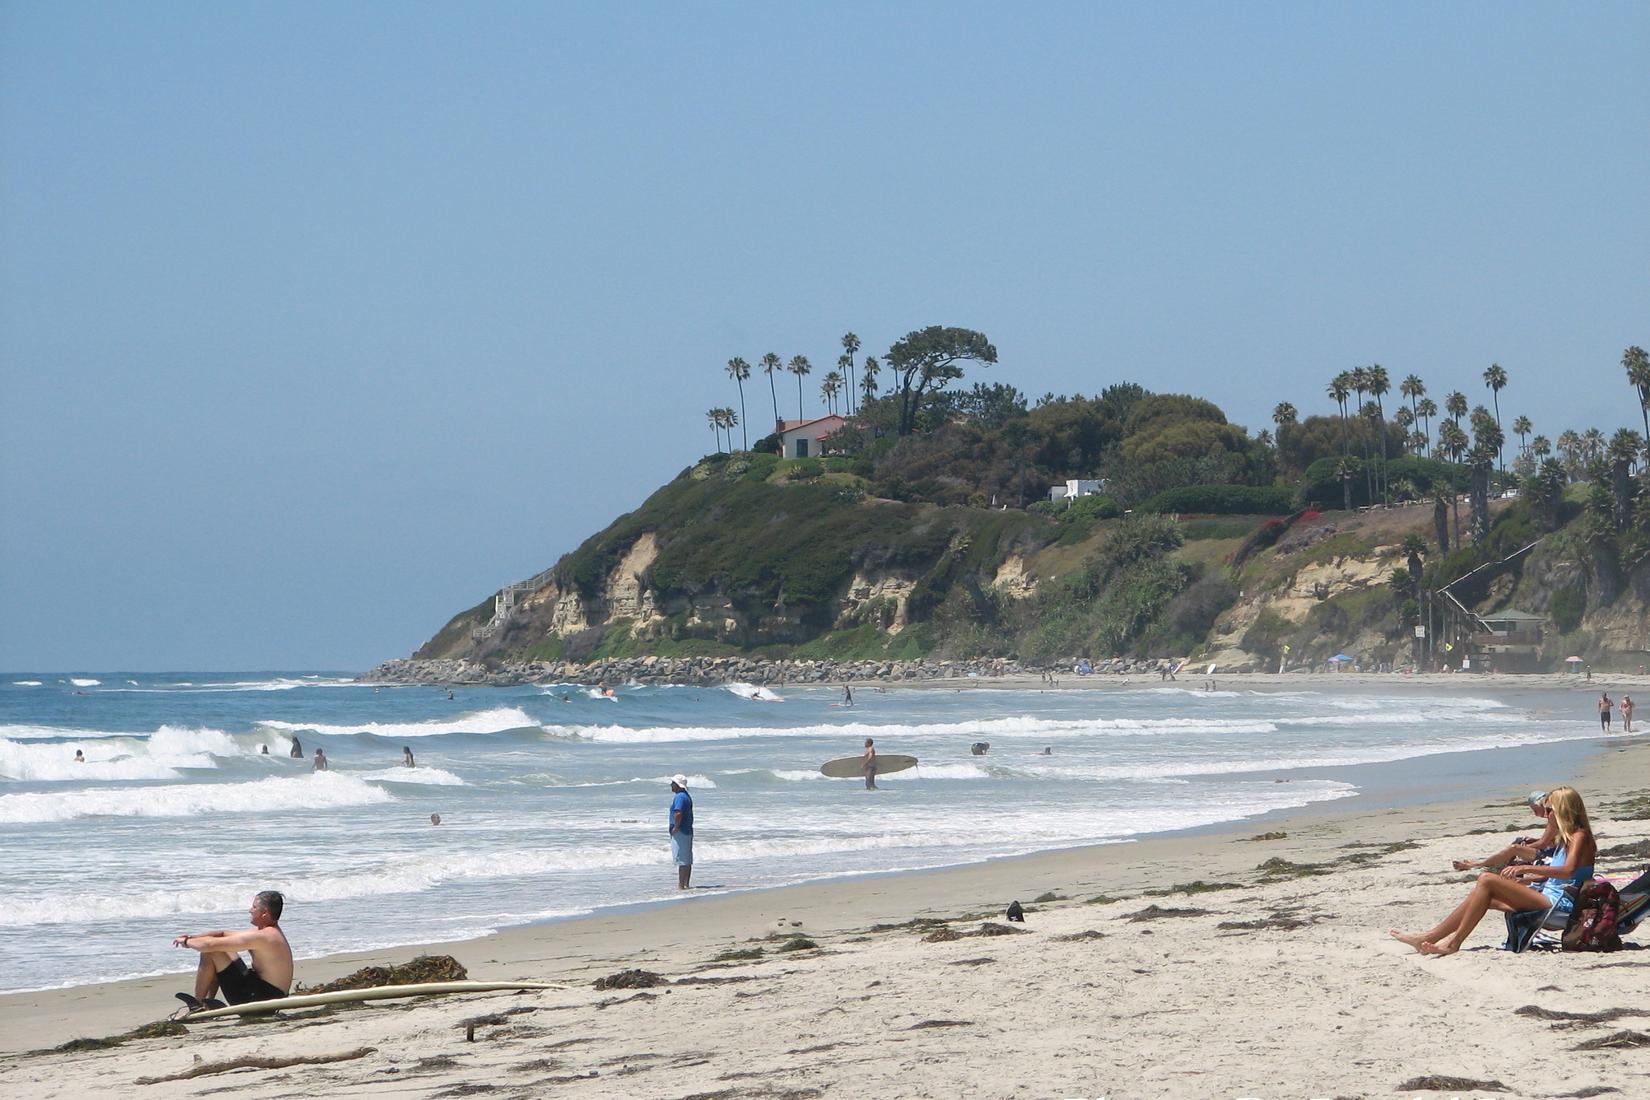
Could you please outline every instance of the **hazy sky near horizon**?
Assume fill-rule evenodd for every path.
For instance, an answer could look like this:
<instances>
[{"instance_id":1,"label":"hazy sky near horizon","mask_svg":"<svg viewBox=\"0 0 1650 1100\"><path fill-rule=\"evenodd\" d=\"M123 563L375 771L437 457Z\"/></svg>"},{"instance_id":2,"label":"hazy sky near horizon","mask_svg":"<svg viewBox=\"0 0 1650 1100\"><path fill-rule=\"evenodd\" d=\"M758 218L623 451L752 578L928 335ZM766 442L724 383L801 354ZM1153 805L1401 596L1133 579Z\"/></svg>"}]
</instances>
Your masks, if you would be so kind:
<instances>
[{"instance_id":1,"label":"hazy sky near horizon","mask_svg":"<svg viewBox=\"0 0 1650 1100\"><path fill-rule=\"evenodd\" d=\"M986 331L1002 359L985 377L1028 392L1092 393L1117 380L1210 397L1254 430L1280 399L1322 413L1330 375L1369 361L1487 403L1480 372L1494 360L1509 371L1503 418L1529 414L1539 432L1640 423L1618 362L1627 344L1650 345L1650 8L1642 4L1123 5L859 4L11 4L0 5L0 670L357 669L412 651L454 613L543 568L712 447L704 409L738 401L722 367L730 356L810 356L810 409L849 329L875 354L914 327L953 323ZM752 427L772 416L761 376L746 391ZM796 413L794 378L779 384L781 412Z\"/></svg>"}]
</instances>

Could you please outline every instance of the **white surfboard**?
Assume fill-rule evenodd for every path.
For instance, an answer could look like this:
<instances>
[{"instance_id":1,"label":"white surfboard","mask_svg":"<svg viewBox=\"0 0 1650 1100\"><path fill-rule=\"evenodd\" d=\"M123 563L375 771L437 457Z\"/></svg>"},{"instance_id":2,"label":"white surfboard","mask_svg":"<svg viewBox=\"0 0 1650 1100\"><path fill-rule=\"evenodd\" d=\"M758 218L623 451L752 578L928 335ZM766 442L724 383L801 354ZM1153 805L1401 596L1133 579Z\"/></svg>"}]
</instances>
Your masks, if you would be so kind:
<instances>
[{"instance_id":1,"label":"white surfboard","mask_svg":"<svg viewBox=\"0 0 1650 1100\"><path fill-rule=\"evenodd\" d=\"M558 984L539 982L502 982L457 981L384 986L304 995L250 1002L193 1013L183 1018L182 1023L236 1016L267 1014L285 1010L341 1003L351 1003L439 994L564 988Z\"/></svg>"}]
</instances>

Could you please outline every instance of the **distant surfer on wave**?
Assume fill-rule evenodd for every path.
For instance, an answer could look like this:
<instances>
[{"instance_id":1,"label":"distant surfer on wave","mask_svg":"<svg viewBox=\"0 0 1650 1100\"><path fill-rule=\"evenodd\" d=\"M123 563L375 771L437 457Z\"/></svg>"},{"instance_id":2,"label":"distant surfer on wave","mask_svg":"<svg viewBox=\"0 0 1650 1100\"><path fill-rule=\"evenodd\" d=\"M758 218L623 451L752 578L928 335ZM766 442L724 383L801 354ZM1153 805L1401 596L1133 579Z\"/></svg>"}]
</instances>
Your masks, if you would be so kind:
<instances>
[{"instance_id":1,"label":"distant surfer on wave","mask_svg":"<svg viewBox=\"0 0 1650 1100\"><path fill-rule=\"evenodd\" d=\"M272 890L257 893L249 910L252 928L237 933L225 930L177 935L173 946L193 949L201 953L193 995L179 994L187 1006L184 1013L204 1008L218 991L230 1005L286 997L292 983L294 966L291 948L278 923L284 904L283 894ZM250 967L238 956L242 949L249 953L252 961Z\"/></svg>"}]
</instances>

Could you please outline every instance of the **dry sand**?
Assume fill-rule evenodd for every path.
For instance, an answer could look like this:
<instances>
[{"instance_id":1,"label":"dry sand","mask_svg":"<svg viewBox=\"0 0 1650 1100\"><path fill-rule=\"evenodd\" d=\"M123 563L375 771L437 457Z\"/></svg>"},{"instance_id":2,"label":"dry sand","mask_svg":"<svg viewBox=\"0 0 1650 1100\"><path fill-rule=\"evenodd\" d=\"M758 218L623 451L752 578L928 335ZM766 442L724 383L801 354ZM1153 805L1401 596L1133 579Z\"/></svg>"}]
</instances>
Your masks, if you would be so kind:
<instances>
[{"instance_id":1,"label":"dry sand","mask_svg":"<svg viewBox=\"0 0 1650 1100\"><path fill-rule=\"evenodd\" d=\"M196 1022L186 1034L84 1053L38 1052L75 1036L106 1036L164 1016L187 979L177 976L0 998L0 1048L0 1068L0 1095L78 1098L115 1088L134 1096L415 1096L756 1098L855 1097L1390 1097L1414 1078L1431 1075L1497 1083L1401 1095L1553 1097L1609 1088L1623 1098L1650 1096L1650 1048L1576 1049L1622 1032L1650 1033L1650 927L1618 955L1504 954L1501 917L1492 913L1458 956L1427 959L1385 937L1388 926L1426 927L1462 898L1472 875L1450 871L1451 857L1484 853L1535 824L1518 795L1560 777L1508 775L1506 787L1464 804L1295 817L1263 826L1286 837L1258 840L1258 828L1065 851L944 871L871 877L679 903L509 931L479 941L426 948L457 955L475 978L554 980L559 990L394 1002L252 1022ZM1581 782L1604 849L1650 838L1649 745L1612 742ZM346 1060L136 1084L243 1058L353 1056ZM370 962L409 959L417 949L301 961L299 978L317 984ZM670 980L654 988L595 991L592 979L637 966ZM1532 1005L1559 1012L1629 1011L1601 1024L1543 1019L1517 1011ZM988 936L1009 899L1024 901L1030 914L1018 931ZM1600 859L1601 871L1629 871L1650 859ZM1239 884L1206 892L1173 891L1195 881ZM760 958L717 962L717 954L761 948ZM1270 859L1297 865L1273 876L1259 868ZM800 933L818 946L783 950ZM1151 907L1181 911L1136 919ZM930 938L941 925L961 938Z\"/></svg>"}]
</instances>

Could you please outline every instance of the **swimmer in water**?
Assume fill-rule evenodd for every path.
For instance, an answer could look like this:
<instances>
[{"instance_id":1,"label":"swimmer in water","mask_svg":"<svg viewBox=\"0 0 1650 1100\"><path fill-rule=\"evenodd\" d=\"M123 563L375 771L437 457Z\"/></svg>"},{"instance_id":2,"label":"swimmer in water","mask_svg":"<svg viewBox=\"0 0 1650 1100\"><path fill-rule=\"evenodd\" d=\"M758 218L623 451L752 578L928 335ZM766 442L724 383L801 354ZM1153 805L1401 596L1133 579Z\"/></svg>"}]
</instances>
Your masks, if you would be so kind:
<instances>
[{"instance_id":1,"label":"swimmer in water","mask_svg":"<svg viewBox=\"0 0 1650 1100\"><path fill-rule=\"evenodd\" d=\"M86 761L82 750L77 749L74 758L74 762L79 763L85 763Z\"/></svg>"},{"instance_id":2,"label":"swimmer in water","mask_svg":"<svg viewBox=\"0 0 1650 1100\"><path fill-rule=\"evenodd\" d=\"M414 755L409 746L403 746L403 762L404 766L410 768L415 767Z\"/></svg>"}]
</instances>

